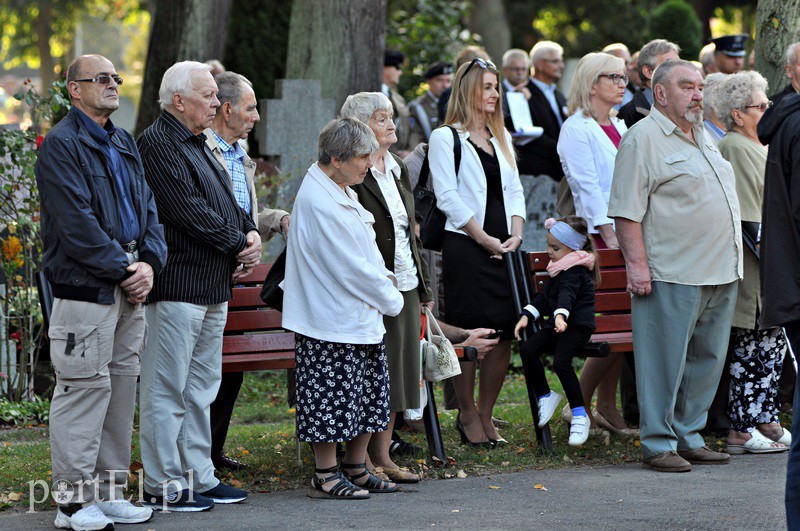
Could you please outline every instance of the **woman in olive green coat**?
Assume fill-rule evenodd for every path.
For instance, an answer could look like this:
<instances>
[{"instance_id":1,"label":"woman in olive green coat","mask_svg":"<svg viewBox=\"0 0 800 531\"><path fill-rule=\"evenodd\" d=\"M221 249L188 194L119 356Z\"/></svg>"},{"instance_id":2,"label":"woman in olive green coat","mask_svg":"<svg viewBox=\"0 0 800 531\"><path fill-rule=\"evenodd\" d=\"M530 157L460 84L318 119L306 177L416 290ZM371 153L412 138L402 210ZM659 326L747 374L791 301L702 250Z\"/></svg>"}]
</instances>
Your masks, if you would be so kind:
<instances>
[{"instance_id":1,"label":"woman in olive green coat","mask_svg":"<svg viewBox=\"0 0 800 531\"><path fill-rule=\"evenodd\" d=\"M787 343L780 328L759 329L757 321L760 310L760 287L758 258L754 250L744 245L744 277L740 283L732 327L730 377L728 413L731 424L727 440L729 454L782 452L786 450L792 436L781 427L778 419L779 405L777 399L778 384ZM722 156L732 164L736 180L736 186L744 232L748 226L761 227L764 178L768 149L760 143L757 134L757 124L770 104L766 96L767 82L761 75L751 70L729 76L721 83L711 103L729 132L718 144ZM758 240L759 229L753 239Z\"/></svg>"},{"instance_id":2,"label":"woman in olive green coat","mask_svg":"<svg viewBox=\"0 0 800 531\"><path fill-rule=\"evenodd\" d=\"M420 317L422 305L433 306L426 265L421 256L422 246L414 232L415 217L414 202L407 168L401 159L388 151L389 147L397 141L391 101L381 92L362 92L348 97L341 110L341 117L354 117L364 122L373 130L380 147L372 156L373 167L367 174L363 183L353 187L361 203L375 218L376 241L387 268L395 273L398 288L404 296L404 309L397 317L384 317L386 354L389 370L391 415L387 431L374 434L370 446L370 455L374 464L381 467L390 480L400 483L418 482L419 477L398 466L389 455L393 426L396 415L407 409L420 408Z\"/></svg>"}]
</instances>

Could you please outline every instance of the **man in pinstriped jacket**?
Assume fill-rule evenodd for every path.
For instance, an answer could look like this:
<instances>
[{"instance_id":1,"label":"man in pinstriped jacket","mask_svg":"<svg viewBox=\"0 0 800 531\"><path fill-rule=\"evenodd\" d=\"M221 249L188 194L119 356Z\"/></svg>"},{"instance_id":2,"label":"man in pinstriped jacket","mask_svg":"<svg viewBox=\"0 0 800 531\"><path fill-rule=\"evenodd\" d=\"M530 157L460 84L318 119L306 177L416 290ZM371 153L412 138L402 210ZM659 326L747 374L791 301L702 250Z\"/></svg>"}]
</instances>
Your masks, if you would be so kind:
<instances>
[{"instance_id":1,"label":"man in pinstriped jacket","mask_svg":"<svg viewBox=\"0 0 800 531\"><path fill-rule=\"evenodd\" d=\"M164 227L169 254L165 268L156 280L147 310L148 339L142 362L140 401L142 458L145 472L145 503L157 509L180 511L201 511L211 509L215 503L237 503L248 497L246 492L221 483L215 476L211 456L211 438L209 410L220 384L222 339L234 272L245 274L259 262L261 251L260 237L253 221L238 205L227 174L206 145L203 131L211 124L218 106L217 87L207 65L191 60L174 64L164 73L159 93L162 114L138 139L146 178L153 191Z\"/></svg>"}]
</instances>

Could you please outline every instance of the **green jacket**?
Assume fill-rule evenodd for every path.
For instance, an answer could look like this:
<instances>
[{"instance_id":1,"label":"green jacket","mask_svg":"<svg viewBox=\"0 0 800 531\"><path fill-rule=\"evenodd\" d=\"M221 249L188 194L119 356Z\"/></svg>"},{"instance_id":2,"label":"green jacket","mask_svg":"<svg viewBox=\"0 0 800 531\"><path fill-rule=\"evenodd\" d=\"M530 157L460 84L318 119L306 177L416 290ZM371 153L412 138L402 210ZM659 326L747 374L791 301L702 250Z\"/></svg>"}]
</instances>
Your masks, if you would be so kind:
<instances>
[{"instance_id":1,"label":"green jacket","mask_svg":"<svg viewBox=\"0 0 800 531\"><path fill-rule=\"evenodd\" d=\"M367 174L363 183L350 187L356 192L359 202L375 217L374 230L376 234L376 242L383 258L387 269L394 271L395 238L391 215L378 183L370 170ZM427 302L433 300L433 296L431 292L427 264L422 255L422 244L418 236L410 238L412 255L414 259L419 283L418 288L421 302ZM407 167L397 155L392 155L401 168L401 177L396 182L410 222L415 224L415 215L414 200Z\"/></svg>"}]
</instances>

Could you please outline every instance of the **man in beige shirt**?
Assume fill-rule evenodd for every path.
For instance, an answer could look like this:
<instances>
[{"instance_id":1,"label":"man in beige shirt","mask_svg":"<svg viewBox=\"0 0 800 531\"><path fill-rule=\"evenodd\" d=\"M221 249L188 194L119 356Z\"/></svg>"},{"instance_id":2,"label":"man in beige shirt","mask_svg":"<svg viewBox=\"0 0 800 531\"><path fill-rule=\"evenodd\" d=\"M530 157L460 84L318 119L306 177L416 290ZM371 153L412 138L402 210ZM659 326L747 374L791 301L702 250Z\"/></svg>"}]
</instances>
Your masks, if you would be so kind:
<instances>
[{"instance_id":1,"label":"man in beige shirt","mask_svg":"<svg viewBox=\"0 0 800 531\"><path fill-rule=\"evenodd\" d=\"M740 213L732 168L719 153L713 141L704 132L702 112L702 77L690 62L671 59L659 66L653 77L654 105L650 115L631 128L621 141L616 160L608 214L616 220L617 235L626 261L629 291L632 297L632 320L637 389L639 397L641 438L645 467L666 472L691 471L691 464L726 464L730 456L708 449L698 431L703 428L723 369L739 279L742 275L742 249Z\"/></svg>"}]
</instances>

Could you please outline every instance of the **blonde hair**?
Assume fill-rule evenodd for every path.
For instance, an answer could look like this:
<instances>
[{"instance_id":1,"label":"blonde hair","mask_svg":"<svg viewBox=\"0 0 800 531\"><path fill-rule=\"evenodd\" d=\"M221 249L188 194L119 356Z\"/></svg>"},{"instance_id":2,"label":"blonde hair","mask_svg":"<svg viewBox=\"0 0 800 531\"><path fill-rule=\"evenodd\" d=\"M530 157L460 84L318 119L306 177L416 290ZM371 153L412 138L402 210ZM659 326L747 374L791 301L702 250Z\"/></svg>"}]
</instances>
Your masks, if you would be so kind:
<instances>
[{"instance_id":1,"label":"blonde hair","mask_svg":"<svg viewBox=\"0 0 800 531\"><path fill-rule=\"evenodd\" d=\"M466 131L473 127L477 120L477 105L482 96L483 75L486 71L495 74L498 84L498 102L493 113L485 115L486 124L497 141L504 156L512 167L516 167L515 153L506 139L504 122L502 112L502 87L499 73L496 68L488 64L486 69L475 63L470 69L472 62L461 65L456 73L452 86L452 92L448 105L445 123L447 125L460 124L461 131Z\"/></svg>"},{"instance_id":2,"label":"blonde hair","mask_svg":"<svg viewBox=\"0 0 800 531\"><path fill-rule=\"evenodd\" d=\"M568 116L573 115L578 109L582 110L583 114L597 120L607 118L596 116L591 100L591 90L598 83L600 75L604 73L612 73L620 70L624 73L626 71L624 59L602 52L586 54L578 63L572 82L568 98Z\"/></svg>"}]
</instances>

